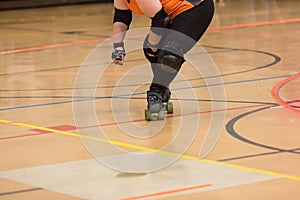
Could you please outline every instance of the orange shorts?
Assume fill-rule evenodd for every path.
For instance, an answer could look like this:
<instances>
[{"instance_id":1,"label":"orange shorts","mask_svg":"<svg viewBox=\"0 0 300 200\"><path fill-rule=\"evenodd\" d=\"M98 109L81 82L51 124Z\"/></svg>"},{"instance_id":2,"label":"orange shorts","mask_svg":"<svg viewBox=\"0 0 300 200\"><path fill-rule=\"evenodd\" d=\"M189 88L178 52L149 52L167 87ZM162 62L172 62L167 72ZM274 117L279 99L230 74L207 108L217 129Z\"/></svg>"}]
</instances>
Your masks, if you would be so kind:
<instances>
[{"instance_id":1,"label":"orange shorts","mask_svg":"<svg viewBox=\"0 0 300 200\"><path fill-rule=\"evenodd\" d=\"M205 0L160 0L161 3L167 13L170 17L172 19L173 19L179 14L194 7L195 5L200 4L200 3ZM139 7L135 0L124 0L129 9L133 12L137 14L143 15L143 13Z\"/></svg>"}]
</instances>

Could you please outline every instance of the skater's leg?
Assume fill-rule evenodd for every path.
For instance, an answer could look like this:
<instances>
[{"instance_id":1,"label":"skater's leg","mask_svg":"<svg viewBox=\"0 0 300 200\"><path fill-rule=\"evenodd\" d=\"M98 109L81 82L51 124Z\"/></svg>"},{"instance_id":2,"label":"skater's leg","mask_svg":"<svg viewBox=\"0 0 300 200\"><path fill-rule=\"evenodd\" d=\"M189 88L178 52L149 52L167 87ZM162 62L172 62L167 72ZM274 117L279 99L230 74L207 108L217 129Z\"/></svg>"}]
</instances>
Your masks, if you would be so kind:
<instances>
[{"instance_id":1,"label":"skater's leg","mask_svg":"<svg viewBox=\"0 0 300 200\"><path fill-rule=\"evenodd\" d=\"M167 32L160 43L160 48L163 50L160 50L150 57L149 57L145 51L146 56L150 62L153 73L153 80L152 82L157 84L162 85L168 88L171 82L173 81L181 67L184 61L183 56L185 53L189 51L202 36L205 32L209 25L213 16L214 10L214 5L212 0L206 0L197 6L191 9L180 14L174 19L169 32ZM146 44L147 38L146 36L145 42Z\"/></svg>"},{"instance_id":2,"label":"skater's leg","mask_svg":"<svg viewBox=\"0 0 300 200\"><path fill-rule=\"evenodd\" d=\"M164 102L168 102L170 95L169 86L178 73L184 61L184 54L190 50L202 36L210 24L214 10L213 0L207 0L199 5L187 11L182 13L175 18L171 27L172 31L165 35L160 43L160 49L156 52L148 52L144 49L145 56L150 61L153 73L153 80L150 89L147 93L148 108L145 112L147 120L152 120L163 119L161 114L163 109L163 97L165 94ZM178 34L179 31L182 34ZM147 43L147 37L145 41Z\"/></svg>"},{"instance_id":3,"label":"skater's leg","mask_svg":"<svg viewBox=\"0 0 300 200\"><path fill-rule=\"evenodd\" d=\"M151 52L151 49L150 51L145 48L145 43L147 43L147 37L146 37L144 45L144 52L145 56L149 61L151 63L151 67L153 74L153 78L152 83L158 84L168 88L170 83L173 81L182 65L184 61L182 53L177 53L177 49L180 52L184 51L180 47L179 43L172 41L176 41L176 35L174 38L167 36L166 38L171 40L167 42L164 38L160 43L159 47L160 49L156 52ZM178 54L182 55L178 57ZM170 32L167 33L170 34Z\"/></svg>"},{"instance_id":4,"label":"skater's leg","mask_svg":"<svg viewBox=\"0 0 300 200\"><path fill-rule=\"evenodd\" d=\"M191 9L184 12L180 14L174 19L172 24L171 27L172 30L175 30L184 34L191 38L196 42L200 40L200 39L207 29L213 17L214 11L214 4L213 0L205 0L200 4ZM188 48L187 51L189 50Z\"/></svg>"},{"instance_id":5,"label":"skater's leg","mask_svg":"<svg viewBox=\"0 0 300 200\"><path fill-rule=\"evenodd\" d=\"M178 72L178 71L171 73L168 71L167 71L161 67L161 64L155 63L151 63L151 67L153 74L153 78L152 83L158 84L163 86L167 88L169 88L170 83L173 81L176 76Z\"/></svg>"},{"instance_id":6,"label":"skater's leg","mask_svg":"<svg viewBox=\"0 0 300 200\"><path fill-rule=\"evenodd\" d=\"M162 68L160 64L159 65L158 51L154 52L150 49L147 46L148 40L148 36L146 36L143 47L145 57L147 58L151 65L151 67L153 74L153 78L152 83L158 84L163 86L167 88L169 87L169 83L176 77L177 73L170 73L170 72L165 70L165 68ZM159 42L162 43L162 42L163 41Z\"/></svg>"},{"instance_id":7,"label":"skater's leg","mask_svg":"<svg viewBox=\"0 0 300 200\"><path fill-rule=\"evenodd\" d=\"M170 83L172 82L180 70L182 65L184 62L184 54L188 52L200 39L207 29L212 19L214 12L214 5L213 0L206 0L197 6L178 15L173 21L170 27L170 30L166 31L160 43L160 48L155 56L155 60L150 61L153 73L153 78L152 85L162 85L163 90L167 90L163 88L169 88ZM169 91L165 92L169 94ZM154 88L157 86L149 88Z\"/></svg>"}]
</instances>

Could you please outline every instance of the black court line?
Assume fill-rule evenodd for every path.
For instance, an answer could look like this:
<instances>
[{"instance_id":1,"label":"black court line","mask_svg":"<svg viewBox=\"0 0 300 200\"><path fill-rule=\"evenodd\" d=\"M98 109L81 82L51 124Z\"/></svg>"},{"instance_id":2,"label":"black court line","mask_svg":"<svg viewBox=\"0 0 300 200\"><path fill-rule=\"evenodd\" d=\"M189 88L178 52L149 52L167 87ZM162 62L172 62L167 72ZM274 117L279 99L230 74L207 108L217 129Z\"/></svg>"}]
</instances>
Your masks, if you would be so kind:
<instances>
[{"instance_id":1,"label":"black court line","mask_svg":"<svg viewBox=\"0 0 300 200\"><path fill-rule=\"evenodd\" d=\"M9 110L21 109L26 108L39 107L46 106L63 104L79 102L84 101L88 101L95 100L95 98L80 98L82 99L74 99L61 102L53 102L47 103L22 106L13 107L7 108L0 108L0 111ZM176 90L181 90L192 89L208 87L213 87L219 85L237 84L244 83L254 82L262 80L268 80L278 78L282 78L282 76L281 76L279 77L273 77L258 79L248 80L233 82L225 82L227 83L209 85L195 86L183 88L176 88ZM96 98L98 100L112 98L128 97L135 96L143 94L145 94L145 92L140 92L138 93L129 94L125 94L114 96L105 96ZM285 76L283 76L283 77L287 77Z\"/></svg>"},{"instance_id":2,"label":"black court line","mask_svg":"<svg viewBox=\"0 0 300 200\"><path fill-rule=\"evenodd\" d=\"M17 27L6 26L2 26L2 28L15 30L28 31L35 32L48 33L53 31L51 30L38 29L32 28L23 28L25 27L21 28ZM43 23L46 23L50 21L48 21L43 21ZM17 25L19 25L18 23Z\"/></svg>"},{"instance_id":3,"label":"black court line","mask_svg":"<svg viewBox=\"0 0 300 200\"><path fill-rule=\"evenodd\" d=\"M7 73L0 74L0 78L2 76L17 75L30 73L43 72L58 70L66 69L77 68L80 66L67 66L65 67L54 68L42 69L37 70L25 71L21 72Z\"/></svg>"},{"instance_id":4,"label":"black court line","mask_svg":"<svg viewBox=\"0 0 300 200\"><path fill-rule=\"evenodd\" d=\"M56 98L61 99L68 99L72 98L77 99L96 99L105 98L124 99L143 100L147 99L145 98L147 97L120 97L106 96L108 97L98 96L93 97L91 96L66 96L5 96L0 96L0 99L49 99L47 98L54 99ZM271 102L251 101L230 100L222 100L202 99L197 99L179 98L172 98L169 100L174 101L190 101L207 102L232 103L251 104L255 104L274 105L278 105Z\"/></svg>"},{"instance_id":5,"label":"black court line","mask_svg":"<svg viewBox=\"0 0 300 200\"><path fill-rule=\"evenodd\" d=\"M294 149L292 149L284 151L279 151L269 152L257 154L254 154L242 156L234 157L223 159L218 160L218 161L223 162L235 160L238 160L243 159L256 157L270 155L279 154L277 153L291 152L296 154L300 154L300 152L296 152L300 149L298 148Z\"/></svg>"},{"instance_id":6,"label":"black court line","mask_svg":"<svg viewBox=\"0 0 300 200\"><path fill-rule=\"evenodd\" d=\"M0 196L4 196L17 194L31 192L36 191L43 190L43 188L38 187L36 188L27 189L23 190L19 190L10 192L0 193Z\"/></svg>"},{"instance_id":7,"label":"black court line","mask_svg":"<svg viewBox=\"0 0 300 200\"><path fill-rule=\"evenodd\" d=\"M201 45L204 47L216 49L226 50L239 51L252 52L269 56L274 58L274 61L265 65L256 67L249 69L236 72L234 72L220 75L223 76L221 77L233 75L240 74L253 71L270 67L280 62L281 60L281 58L277 55L269 52L257 50L249 49L241 49L237 48L221 47L205 45Z\"/></svg>"},{"instance_id":8,"label":"black court line","mask_svg":"<svg viewBox=\"0 0 300 200\"><path fill-rule=\"evenodd\" d=\"M89 65L81 65L67 66L63 67L51 68L36 70L27 71L19 72L6 73L0 74L0 76L4 76L17 75L31 73L43 72L59 70L68 69L84 67L94 66L101 65L105 64L106 65L112 64L112 62L108 63L97 63ZM140 61L144 60L147 61L146 58L143 58L139 59L126 59L126 62L133 62ZM221 51L215 51L211 53L217 53L224 52L227 50L223 50ZM231 51L230 49L226 51Z\"/></svg>"},{"instance_id":9,"label":"black court line","mask_svg":"<svg viewBox=\"0 0 300 200\"><path fill-rule=\"evenodd\" d=\"M298 154L300 154L300 153L294 150L288 150L271 146L267 145L252 141L242 136L234 129L234 125L241 119L249 115L265 110L278 106L279 105L276 104L269 106L254 110L244 113L230 120L226 125L226 129L228 133L228 134L237 139L248 144L253 145L257 147L265 148L266 149L273 150L279 153L284 152Z\"/></svg>"},{"instance_id":10,"label":"black court line","mask_svg":"<svg viewBox=\"0 0 300 200\"><path fill-rule=\"evenodd\" d=\"M91 34L87 32L89 31L81 30L73 30L75 31L71 31L59 32L59 34L69 35L84 36L91 37L96 39L101 38L108 38L112 37L108 35L103 35Z\"/></svg>"},{"instance_id":11,"label":"black court line","mask_svg":"<svg viewBox=\"0 0 300 200\"><path fill-rule=\"evenodd\" d=\"M209 77L204 77L192 79L188 79L188 81L199 80L211 78L214 78L222 76L228 76L233 75L240 74L253 71L270 67L280 62L281 58L278 56L269 52L262 51L249 49L242 49L226 47L221 47L205 45L202 45L203 47L216 49L221 51L208 52L208 54L213 53L218 53L222 52L222 53L226 52L237 51L243 51L248 52L257 53L269 56L274 58L274 61L270 63L260 66L245 70L230 73L224 74L216 75ZM0 76L17 75L27 73L33 73L37 72L50 71L64 69L75 68L79 68L80 66L66 66L68 67L55 68L36 70L21 72L10 73L0 74ZM136 59L132 60L125 60L128 62L143 60L146 60L144 59ZM109 63L96 63L93 65L106 64L111 64ZM88 66L82 65L81 66L82 67L86 67Z\"/></svg>"}]
</instances>

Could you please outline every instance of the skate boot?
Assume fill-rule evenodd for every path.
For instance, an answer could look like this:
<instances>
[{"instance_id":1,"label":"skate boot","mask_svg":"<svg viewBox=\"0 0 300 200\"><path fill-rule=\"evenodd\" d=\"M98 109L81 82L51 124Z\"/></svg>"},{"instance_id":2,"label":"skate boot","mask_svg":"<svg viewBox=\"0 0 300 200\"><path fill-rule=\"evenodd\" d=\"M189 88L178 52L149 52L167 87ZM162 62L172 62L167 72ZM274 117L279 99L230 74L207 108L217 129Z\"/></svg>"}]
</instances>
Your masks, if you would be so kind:
<instances>
[{"instance_id":1,"label":"skate boot","mask_svg":"<svg viewBox=\"0 0 300 200\"><path fill-rule=\"evenodd\" d=\"M166 88L161 91L162 101L163 104L166 112L168 114L172 114L173 112L173 106L172 102L169 101L171 96L171 92L170 92L169 88Z\"/></svg>"},{"instance_id":2,"label":"skate boot","mask_svg":"<svg viewBox=\"0 0 300 200\"><path fill-rule=\"evenodd\" d=\"M160 93L153 91L147 91L147 98L148 106L146 110L145 111L145 118L148 122L149 121L163 120L165 116L165 111L164 106L162 101L162 97Z\"/></svg>"}]
</instances>

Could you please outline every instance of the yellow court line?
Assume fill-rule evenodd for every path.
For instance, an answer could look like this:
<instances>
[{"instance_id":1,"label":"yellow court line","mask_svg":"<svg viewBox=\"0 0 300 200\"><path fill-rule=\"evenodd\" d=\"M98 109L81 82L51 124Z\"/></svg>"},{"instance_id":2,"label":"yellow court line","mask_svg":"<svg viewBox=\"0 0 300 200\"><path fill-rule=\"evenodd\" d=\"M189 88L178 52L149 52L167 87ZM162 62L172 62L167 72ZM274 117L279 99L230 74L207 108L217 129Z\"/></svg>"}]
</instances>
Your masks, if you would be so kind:
<instances>
[{"instance_id":1,"label":"yellow court line","mask_svg":"<svg viewBox=\"0 0 300 200\"><path fill-rule=\"evenodd\" d=\"M131 148L133 149L145 151L158 153L167 155L172 156L180 157L184 159L198 161L206 163L214 164L231 168L244 170L258 173L277 177L284 178L296 181L300 181L300 177L298 176L289 175L275 172L248 167L238 165L234 164L220 162L206 159L199 159L201 158L186 155L182 155L177 153L169 152L151 148L135 145L121 142L117 141L94 137L90 136L82 135L76 133L65 131L57 130L49 128L34 125L25 123L17 122L6 120L0 119L0 123L13 125L30 128L32 129L36 129L45 131L59 134L64 135L81 138L88 139L101 142L113 144L118 146Z\"/></svg>"}]
</instances>

